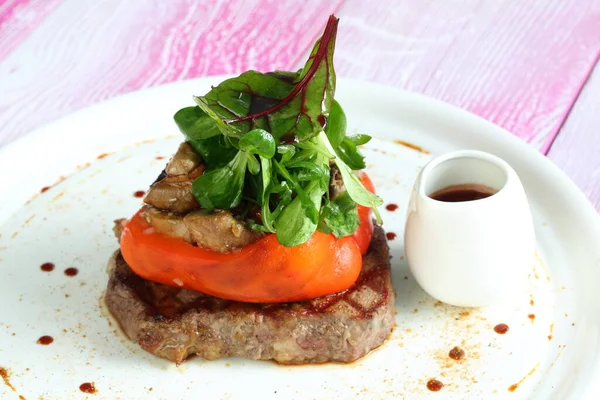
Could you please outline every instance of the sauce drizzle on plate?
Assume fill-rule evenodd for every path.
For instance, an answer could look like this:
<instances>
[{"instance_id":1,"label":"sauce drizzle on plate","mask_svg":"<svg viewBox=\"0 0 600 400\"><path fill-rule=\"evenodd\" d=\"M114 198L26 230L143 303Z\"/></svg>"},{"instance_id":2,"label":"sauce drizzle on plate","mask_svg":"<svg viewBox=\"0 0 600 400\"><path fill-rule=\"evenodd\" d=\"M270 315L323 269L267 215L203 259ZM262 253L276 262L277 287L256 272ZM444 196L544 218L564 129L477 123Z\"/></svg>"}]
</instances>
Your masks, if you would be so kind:
<instances>
[{"instance_id":1,"label":"sauce drizzle on plate","mask_svg":"<svg viewBox=\"0 0 600 400\"><path fill-rule=\"evenodd\" d=\"M436 379L430 379L427 383L427 388L431 391L436 392L441 390L444 386L444 384L438 380Z\"/></svg>"},{"instance_id":2,"label":"sauce drizzle on plate","mask_svg":"<svg viewBox=\"0 0 600 400\"><path fill-rule=\"evenodd\" d=\"M43 263L40 267L41 270L45 272L50 272L54 270L55 266L54 264L50 262L45 262L47 263Z\"/></svg>"},{"instance_id":3,"label":"sauce drizzle on plate","mask_svg":"<svg viewBox=\"0 0 600 400\"><path fill-rule=\"evenodd\" d=\"M463 359L465 356L465 351L457 347L454 347L454 348L450 350L449 355L450 358L458 361L459 360Z\"/></svg>"},{"instance_id":4,"label":"sauce drizzle on plate","mask_svg":"<svg viewBox=\"0 0 600 400\"><path fill-rule=\"evenodd\" d=\"M494 327L494 331L499 334L505 334L507 333L509 329L508 325L504 324L505 323L500 323Z\"/></svg>"},{"instance_id":5,"label":"sauce drizzle on plate","mask_svg":"<svg viewBox=\"0 0 600 400\"><path fill-rule=\"evenodd\" d=\"M44 335L39 338L36 343L42 345L47 345L51 344L54 340L52 336L46 335Z\"/></svg>"},{"instance_id":6,"label":"sauce drizzle on plate","mask_svg":"<svg viewBox=\"0 0 600 400\"><path fill-rule=\"evenodd\" d=\"M385 206L386 210L393 212L394 211L398 209L398 205L393 203L391 203Z\"/></svg>"},{"instance_id":7,"label":"sauce drizzle on plate","mask_svg":"<svg viewBox=\"0 0 600 400\"><path fill-rule=\"evenodd\" d=\"M94 383L85 382L79 386L79 388L82 392L92 394L96 393L97 390L96 389Z\"/></svg>"}]
</instances>

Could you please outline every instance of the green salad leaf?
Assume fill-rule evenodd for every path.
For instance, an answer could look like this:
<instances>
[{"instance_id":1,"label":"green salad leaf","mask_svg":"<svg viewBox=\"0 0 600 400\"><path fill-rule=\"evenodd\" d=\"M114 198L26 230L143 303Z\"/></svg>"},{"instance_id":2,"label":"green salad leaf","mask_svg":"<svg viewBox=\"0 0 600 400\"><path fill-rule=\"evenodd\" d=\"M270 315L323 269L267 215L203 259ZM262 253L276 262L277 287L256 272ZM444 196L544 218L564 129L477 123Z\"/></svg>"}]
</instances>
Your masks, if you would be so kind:
<instances>
[{"instance_id":1,"label":"green salad leaf","mask_svg":"<svg viewBox=\"0 0 600 400\"><path fill-rule=\"evenodd\" d=\"M331 105L329 116L326 126L324 130L330 142L334 148L337 148L343 141L346 134L347 122L345 113L341 106L338 102L334 100Z\"/></svg>"},{"instance_id":2,"label":"green salad leaf","mask_svg":"<svg viewBox=\"0 0 600 400\"><path fill-rule=\"evenodd\" d=\"M192 192L203 208L210 209L218 208L221 209L228 209L237 207L241 201L248 156L245 152L239 151L233 159L223 167L212 170L203 174L194 181L192 187Z\"/></svg>"},{"instance_id":3,"label":"green salad leaf","mask_svg":"<svg viewBox=\"0 0 600 400\"><path fill-rule=\"evenodd\" d=\"M228 79L217 86L204 96L194 97L198 107L190 107L180 110L175 116L175 121L188 140L204 139L220 134L239 138L256 127L269 131L276 140L304 141L316 136L323 129L335 90L335 75L333 67L333 57L337 27L337 19L330 20L322 37L316 42L309 58L303 69L297 73L262 73L255 71L248 71L235 78Z\"/></svg>"},{"instance_id":4,"label":"green salad leaf","mask_svg":"<svg viewBox=\"0 0 600 400\"><path fill-rule=\"evenodd\" d=\"M238 145L239 149L253 154L257 154L261 157L269 159L273 157L276 151L276 144L272 135L268 132L262 129L254 129L240 138Z\"/></svg>"},{"instance_id":5,"label":"green salad leaf","mask_svg":"<svg viewBox=\"0 0 600 400\"><path fill-rule=\"evenodd\" d=\"M365 144L372 138L369 135L359 134L346 136L346 117L344 112L339 103L335 99L332 103L329 116L325 130L328 139L337 156L341 158L352 170L360 170L365 168L364 157L357 146Z\"/></svg>"},{"instance_id":6,"label":"green salad leaf","mask_svg":"<svg viewBox=\"0 0 600 400\"><path fill-rule=\"evenodd\" d=\"M352 200L361 205L368 207L375 208L383 204L383 200L369 191L363 186L358 177L346 163L338 157L334 159L334 161L339 170L348 193ZM332 146L324 132L318 136L323 146L329 151L333 150Z\"/></svg>"},{"instance_id":7,"label":"green salad leaf","mask_svg":"<svg viewBox=\"0 0 600 400\"><path fill-rule=\"evenodd\" d=\"M193 106L184 108L178 111L174 116L175 121L181 131L186 137L188 141L207 139L221 134L221 133L214 119L211 118L197 106Z\"/></svg>"},{"instance_id":8,"label":"green salad leaf","mask_svg":"<svg viewBox=\"0 0 600 400\"><path fill-rule=\"evenodd\" d=\"M320 208L323 192L319 186L319 182L311 182L306 189L305 193L306 197L296 197L282 212L275 224L277 238L280 243L289 247L301 244L308 240L315 233L318 223L318 209Z\"/></svg>"},{"instance_id":9,"label":"green salad leaf","mask_svg":"<svg viewBox=\"0 0 600 400\"><path fill-rule=\"evenodd\" d=\"M222 167L232 160L238 152L238 150L230 144L224 136L214 136L209 138L201 140L187 140L190 144L199 155L201 156L209 170Z\"/></svg>"},{"instance_id":10,"label":"green salad leaf","mask_svg":"<svg viewBox=\"0 0 600 400\"><path fill-rule=\"evenodd\" d=\"M339 238L353 234L359 226L359 219L357 205L352 199L347 192L346 192L329 202L325 207L323 220L325 224L334 235Z\"/></svg>"},{"instance_id":11,"label":"green salad leaf","mask_svg":"<svg viewBox=\"0 0 600 400\"><path fill-rule=\"evenodd\" d=\"M340 104L334 100L335 78L333 59L338 20L331 15L322 37L316 42L304 67L297 72L279 71L267 73L247 71L237 77L225 80L203 96L192 97L196 105L179 110L173 118L186 139L201 157L206 167L206 171L193 182L192 192L203 209L235 209L238 217L254 230L275 233L279 242L286 246L294 246L304 243L318 230L341 237L353 234L359 225L357 205L377 208L383 201L365 188L353 171L365 168L364 157L358 147L370 141L370 136L359 134L348 136L346 116ZM339 171L345 191L330 199L330 183L333 164Z\"/></svg>"}]
</instances>

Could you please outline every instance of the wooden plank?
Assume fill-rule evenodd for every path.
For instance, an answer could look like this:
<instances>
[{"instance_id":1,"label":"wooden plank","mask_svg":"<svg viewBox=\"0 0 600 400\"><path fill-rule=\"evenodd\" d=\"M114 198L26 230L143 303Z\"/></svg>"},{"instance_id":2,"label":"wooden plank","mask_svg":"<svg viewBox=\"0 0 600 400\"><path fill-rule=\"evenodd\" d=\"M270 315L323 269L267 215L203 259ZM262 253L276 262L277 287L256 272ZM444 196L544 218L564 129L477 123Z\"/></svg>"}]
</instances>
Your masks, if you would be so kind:
<instances>
[{"instance_id":1,"label":"wooden plank","mask_svg":"<svg viewBox=\"0 0 600 400\"><path fill-rule=\"evenodd\" d=\"M339 75L363 79L422 93L469 110L509 130L542 151L547 149L574 101L600 52L600 1L503 0L493 1L478 0L428 1L415 0L377 1L346 0L338 13L341 18L337 49L336 68Z\"/></svg>"},{"instance_id":2,"label":"wooden plank","mask_svg":"<svg viewBox=\"0 0 600 400\"><path fill-rule=\"evenodd\" d=\"M23 41L45 18L49 14L59 5L61 0L2 0L0 3L0 61L3 59Z\"/></svg>"},{"instance_id":3,"label":"wooden plank","mask_svg":"<svg viewBox=\"0 0 600 400\"><path fill-rule=\"evenodd\" d=\"M59 7L17 48L0 62L0 145L9 141L49 121L96 102L122 93L178 80L208 75L236 73L249 69L270 70L292 67L305 49L321 32L329 14L335 11L342 1L296 0L211 1L184 0L156 1L152 4L144 0L108 0L97 2L63 0Z\"/></svg>"},{"instance_id":4,"label":"wooden plank","mask_svg":"<svg viewBox=\"0 0 600 400\"><path fill-rule=\"evenodd\" d=\"M600 63L595 69L570 113L565 123L550 150L548 157L567 173L571 178L583 191L594 205L600 212Z\"/></svg>"}]
</instances>

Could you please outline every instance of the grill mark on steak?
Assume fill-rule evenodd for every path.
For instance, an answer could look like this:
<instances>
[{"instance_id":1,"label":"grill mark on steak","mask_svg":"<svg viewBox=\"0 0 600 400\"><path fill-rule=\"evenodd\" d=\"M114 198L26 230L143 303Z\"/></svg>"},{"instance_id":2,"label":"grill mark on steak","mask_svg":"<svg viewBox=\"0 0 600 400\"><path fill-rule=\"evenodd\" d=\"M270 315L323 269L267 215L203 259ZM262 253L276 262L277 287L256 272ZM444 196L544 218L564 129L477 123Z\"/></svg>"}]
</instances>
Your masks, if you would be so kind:
<instances>
[{"instance_id":1,"label":"grill mark on steak","mask_svg":"<svg viewBox=\"0 0 600 400\"><path fill-rule=\"evenodd\" d=\"M145 351L178 363L195 354L209 360L224 357L240 356L252 359L273 360L283 364L321 363L330 361L350 362L362 357L385 341L394 326L394 295L391 280L388 246L382 229L376 225L370 248L363 258L363 268L357 282L344 292L306 301L268 304L252 304L220 299L200 293L147 281L135 275L127 265L118 251L109 263L110 278L105 300L108 307L130 339L135 340Z\"/></svg>"}]
</instances>

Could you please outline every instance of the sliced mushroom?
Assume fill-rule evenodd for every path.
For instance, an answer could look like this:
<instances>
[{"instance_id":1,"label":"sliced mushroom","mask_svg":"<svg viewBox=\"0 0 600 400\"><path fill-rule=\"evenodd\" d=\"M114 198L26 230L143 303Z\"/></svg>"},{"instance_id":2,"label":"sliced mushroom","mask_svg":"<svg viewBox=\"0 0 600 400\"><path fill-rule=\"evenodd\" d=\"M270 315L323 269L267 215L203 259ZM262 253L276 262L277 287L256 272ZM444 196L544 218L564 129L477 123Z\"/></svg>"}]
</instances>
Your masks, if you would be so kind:
<instances>
[{"instance_id":1,"label":"sliced mushroom","mask_svg":"<svg viewBox=\"0 0 600 400\"><path fill-rule=\"evenodd\" d=\"M184 222L190 233L193 240L197 245L213 251L224 253L230 252L239 249L252 243L261 238L265 234L254 231L241 221L236 219L230 212L221 210L210 211L204 210L198 210L188 214L183 218Z\"/></svg>"},{"instance_id":2,"label":"sliced mushroom","mask_svg":"<svg viewBox=\"0 0 600 400\"><path fill-rule=\"evenodd\" d=\"M152 185L144 200L145 203L162 210L166 210L179 213L190 211L199 207L199 205L192 192L192 180L187 180L180 182L173 182L168 177Z\"/></svg>"},{"instance_id":3,"label":"sliced mushroom","mask_svg":"<svg viewBox=\"0 0 600 400\"><path fill-rule=\"evenodd\" d=\"M119 218L121 219L114 220L113 232L118 241L120 239L122 233L122 230L124 226L127 221L127 219L123 218Z\"/></svg>"},{"instance_id":4,"label":"sliced mushroom","mask_svg":"<svg viewBox=\"0 0 600 400\"><path fill-rule=\"evenodd\" d=\"M330 199L334 200L334 199L343 194L346 190L341 174L337 166L333 165L330 170L330 176L329 191Z\"/></svg>"},{"instance_id":5,"label":"sliced mushroom","mask_svg":"<svg viewBox=\"0 0 600 400\"><path fill-rule=\"evenodd\" d=\"M199 166L201 163L200 157L198 155L188 142L182 142L177 151L168 164L165 170L167 174L172 176L187 175Z\"/></svg>"},{"instance_id":6,"label":"sliced mushroom","mask_svg":"<svg viewBox=\"0 0 600 400\"><path fill-rule=\"evenodd\" d=\"M190 211L200 206L193 195L192 190L192 184L194 180L204 172L205 166L202 164L197 164L195 168L182 175L169 175L168 172L172 162L171 162L155 182L151 186L143 202L159 209L180 213ZM179 150L174 159L178 158ZM177 162L178 164L182 165L186 163ZM183 143L188 146L187 143Z\"/></svg>"},{"instance_id":7,"label":"sliced mushroom","mask_svg":"<svg viewBox=\"0 0 600 400\"><path fill-rule=\"evenodd\" d=\"M163 212L153 207L145 206L144 208L145 212L144 216L149 223L156 229L156 231L173 237L182 238L191 243L191 236L183 220L183 217L174 214L170 212Z\"/></svg>"}]
</instances>

